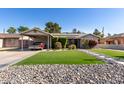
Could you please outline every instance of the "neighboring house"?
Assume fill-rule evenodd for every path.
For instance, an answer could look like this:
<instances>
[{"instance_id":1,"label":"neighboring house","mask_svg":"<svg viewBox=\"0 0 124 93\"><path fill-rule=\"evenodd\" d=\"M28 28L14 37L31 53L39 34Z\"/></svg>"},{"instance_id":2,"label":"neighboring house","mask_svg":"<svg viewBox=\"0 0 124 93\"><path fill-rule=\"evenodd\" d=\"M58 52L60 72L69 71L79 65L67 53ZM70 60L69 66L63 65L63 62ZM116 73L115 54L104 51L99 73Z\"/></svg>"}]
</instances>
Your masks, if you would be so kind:
<instances>
[{"instance_id":1,"label":"neighboring house","mask_svg":"<svg viewBox=\"0 0 124 93\"><path fill-rule=\"evenodd\" d=\"M121 45L122 44L123 46L124 42L124 33L120 33L122 34L116 34L112 36L107 37L100 40L100 44L113 45L111 44L116 45Z\"/></svg>"},{"instance_id":2,"label":"neighboring house","mask_svg":"<svg viewBox=\"0 0 124 93\"><path fill-rule=\"evenodd\" d=\"M0 48L7 47L19 47L19 41L20 35L18 34L8 34L0 33Z\"/></svg>"},{"instance_id":3,"label":"neighboring house","mask_svg":"<svg viewBox=\"0 0 124 93\"><path fill-rule=\"evenodd\" d=\"M100 40L99 45L98 43L97 47L102 48L111 49L115 49L124 50L124 33L120 33L122 34L116 34L112 36L111 36L101 39Z\"/></svg>"},{"instance_id":4,"label":"neighboring house","mask_svg":"<svg viewBox=\"0 0 124 93\"><path fill-rule=\"evenodd\" d=\"M79 48L82 48L81 40L84 39L95 40L97 43L99 39L100 38L92 34L72 34L56 33L47 33L47 32L36 29L32 29L24 32L23 32L19 35L20 34L0 34L0 47L16 47L25 48L23 47L27 48L31 45L32 45L33 42L41 42L45 44L47 49L51 48L52 46L52 38L56 37L60 38L64 38L64 37L68 39L68 44L71 44L72 43L76 45L78 49ZM6 35L6 37L3 38L3 36L4 36Z\"/></svg>"}]
</instances>

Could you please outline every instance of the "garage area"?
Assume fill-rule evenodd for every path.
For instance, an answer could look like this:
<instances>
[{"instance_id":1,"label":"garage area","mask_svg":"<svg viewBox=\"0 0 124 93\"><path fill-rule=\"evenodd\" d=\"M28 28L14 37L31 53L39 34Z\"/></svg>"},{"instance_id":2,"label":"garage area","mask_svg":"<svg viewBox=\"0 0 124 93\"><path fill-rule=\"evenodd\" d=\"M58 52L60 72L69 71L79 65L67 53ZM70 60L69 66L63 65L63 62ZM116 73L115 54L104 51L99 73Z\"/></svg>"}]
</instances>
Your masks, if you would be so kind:
<instances>
[{"instance_id":1,"label":"garage area","mask_svg":"<svg viewBox=\"0 0 124 93\"><path fill-rule=\"evenodd\" d=\"M12 47L10 48L17 47L18 49L19 45L19 41L20 35L18 34L12 34L0 33L0 48L7 48Z\"/></svg>"}]
</instances>

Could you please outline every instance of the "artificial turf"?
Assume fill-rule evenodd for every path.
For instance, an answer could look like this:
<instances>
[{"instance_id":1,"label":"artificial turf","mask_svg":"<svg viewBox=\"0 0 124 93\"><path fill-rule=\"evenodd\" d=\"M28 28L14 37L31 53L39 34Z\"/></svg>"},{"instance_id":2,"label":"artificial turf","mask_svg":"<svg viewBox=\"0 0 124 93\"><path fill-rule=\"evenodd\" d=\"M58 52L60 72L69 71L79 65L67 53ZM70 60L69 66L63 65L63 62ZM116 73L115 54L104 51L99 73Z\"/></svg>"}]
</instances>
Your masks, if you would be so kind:
<instances>
[{"instance_id":1,"label":"artificial turf","mask_svg":"<svg viewBox=\"0 0 124 93\"><path fill-rule=\"evenodd\" d=\"M124 59L124 51L122 50L119 51L117 50L104 49L93 49L90 51L94 52L107 55L112 57Z\"/></svg>"},{"instance_id":2,"label":"artificial turf","mask_svg":"<svg viewBox=\"0 0 124 93\"><path fill-rule=\"evenodd\" d=\"M30 57L16 64L17 65L24 65L39 64L103 64L105 63L101 61L96 59L96 58L92 56L87 54L80 51L72 50L68 50L66 51L51 51L47 52L49 51L43 52L37 53L37 54Z\"/></svg>"}]
</instances>

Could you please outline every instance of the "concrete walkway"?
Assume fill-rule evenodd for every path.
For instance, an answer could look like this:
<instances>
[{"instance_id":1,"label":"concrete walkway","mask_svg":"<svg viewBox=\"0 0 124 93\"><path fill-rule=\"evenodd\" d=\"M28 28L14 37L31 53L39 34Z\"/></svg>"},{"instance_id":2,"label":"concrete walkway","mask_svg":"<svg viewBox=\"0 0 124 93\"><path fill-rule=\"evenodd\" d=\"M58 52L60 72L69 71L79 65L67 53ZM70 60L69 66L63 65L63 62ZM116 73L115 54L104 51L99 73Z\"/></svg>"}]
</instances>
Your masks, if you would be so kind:
<instances>
[{"instance_id":1,"label":"concrete walkway","mask_svg":"<svg viewBox=\"0 0 124 93\"><path fill-rule=\"evenodd\" d=\"M40 52L38 51L0 51L0 69L4 68L8 66L16 63L24 59L33 55L34 54Z\"/></svg>"},{"instance_id":2,"label":"concrete walkway","mask_svg":"<svg viewBox=\"0 0 124 93\"><path fill-rule=\"evenodd\" d=\"M97 58L102 60L108 63L114 63L123 64L124 66L124 61L119 61L113 58L103 54L100 54L93 52L90 51L85 49L79 49L79 51L81 51L96 57Z\"/></svg>"},{"instance_id":3,"label":"concrete walkway","mask_svg":"<svg viewBox=\"0 0 124 93\"><path fill-rule=\"evenodd\" d=\"M106 49L109 50L120 52L124 52L124 50L120 50L112 49Z\"/></svg>"}]
</instances>

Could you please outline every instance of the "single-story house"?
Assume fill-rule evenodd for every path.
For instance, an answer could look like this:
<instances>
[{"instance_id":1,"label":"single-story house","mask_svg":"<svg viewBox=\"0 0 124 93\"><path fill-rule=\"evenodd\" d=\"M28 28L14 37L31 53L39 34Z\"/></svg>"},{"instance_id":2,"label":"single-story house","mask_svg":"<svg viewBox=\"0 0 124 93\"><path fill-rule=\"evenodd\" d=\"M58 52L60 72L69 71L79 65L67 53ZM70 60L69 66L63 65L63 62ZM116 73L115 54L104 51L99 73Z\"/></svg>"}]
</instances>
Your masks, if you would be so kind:
<instances>
[{"instance_id":1,"label":"single-story house","mask_svg":"<svg viewBox=\"0 0 124 93\"><path fill-rule=\"evenodd\" d=\"M19 47L19 41L20 35L18 34L10 34L0 33L0 48L7 47Z\"/></svg>"},{"instance_id":2,"label":"single-story house","mask_svg":"<svg viewBox=\"0 0 124 93\"><path fill-rule=\"evenodd\" d=\"M73 42L77 47L78 48L82 48L81 40L84 39L95 40L97 42L99 41L99 37L96 36L92 34L73 34L57 33L49 33L42 30L42 31L38 29L34 29L36 28L20 33L21 34L3 34L5 33L0 34L0 48L5 47L16 47L20 48L24 49L22 48L27 48L34 42L41 42L45 44L47 49L52 48L52 38L56 37L61 38L61 37L63 38L64 37L68 39L68 44L71 44Z\"/></svg>"},{"instance_id":3,"label":"single-story house","mask_svg":"<svg viewBox=\"0 0 124 93\"><path fill-rule=\"evenodd\" d=\"M105 37L107 38L100 39L100 44L113 45L123 45L124 43L124 33L119 33L121 34L114 34L116 35Z\"/></svg>"}]
</instances>

